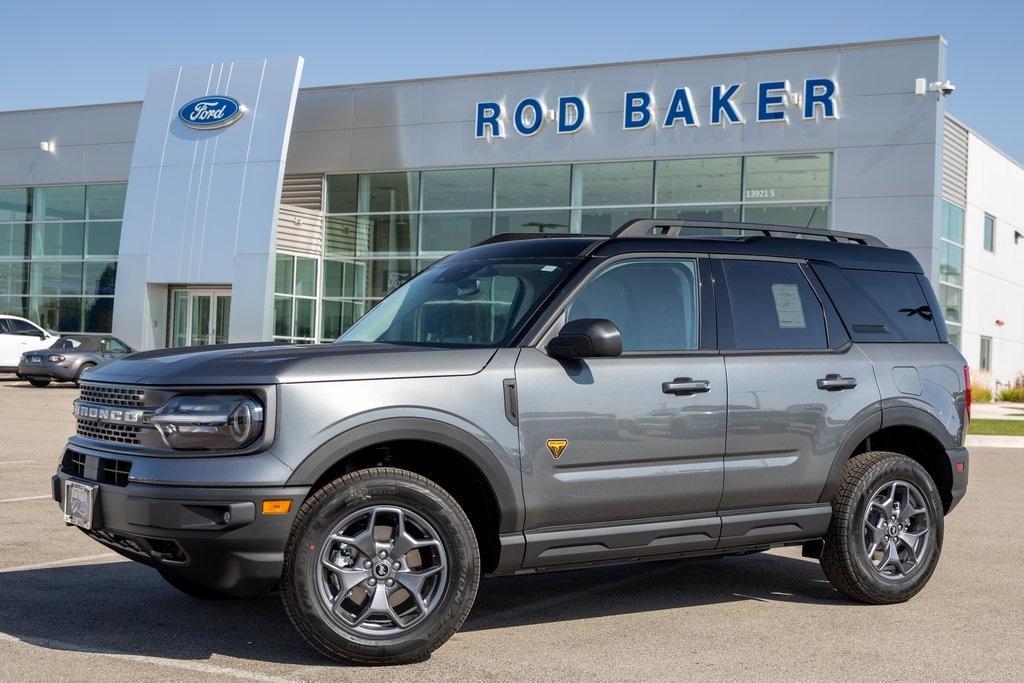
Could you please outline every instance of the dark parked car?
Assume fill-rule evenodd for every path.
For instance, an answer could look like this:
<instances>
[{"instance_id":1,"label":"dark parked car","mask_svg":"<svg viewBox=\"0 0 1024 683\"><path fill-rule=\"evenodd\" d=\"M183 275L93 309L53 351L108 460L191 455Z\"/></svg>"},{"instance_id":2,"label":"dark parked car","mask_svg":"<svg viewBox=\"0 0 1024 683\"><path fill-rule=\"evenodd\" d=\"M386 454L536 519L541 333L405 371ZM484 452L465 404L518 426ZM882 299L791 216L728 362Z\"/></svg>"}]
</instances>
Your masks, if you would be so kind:
<instances>
[{"instance_id":1,"label":"dark parked car","mask_svg":"<svg viewBox=\"0 0 1024 683\"><path fill-rule=\"evenodd\" d=\"M132 352L129 346L115 337L99 335L62 335L48 349L36 350L23 353L18 368L18 375L31 383L34 387L46 387L53 381L62 382L77 382L83 373L90 369Z\"/></svg>"}]
</instances>

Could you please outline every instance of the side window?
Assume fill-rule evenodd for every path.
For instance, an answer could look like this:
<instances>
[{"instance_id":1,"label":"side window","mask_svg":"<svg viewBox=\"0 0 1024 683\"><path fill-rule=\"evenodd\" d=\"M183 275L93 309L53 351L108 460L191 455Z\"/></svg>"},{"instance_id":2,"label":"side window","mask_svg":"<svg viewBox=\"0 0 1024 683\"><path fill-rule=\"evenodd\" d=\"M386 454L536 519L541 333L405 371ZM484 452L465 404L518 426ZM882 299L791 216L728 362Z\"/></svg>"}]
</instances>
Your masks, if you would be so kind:
<instances>
[{"instance_id":1,"label":"side window","mask_svg":"<svg viewBox=\"0 0 1024 683\"><path fill-rule=\"evenodd\" d=\"M105 352L116 353L124 353L128 351L128 348L120 340L113 338L104 338L102 341L101 350Z\"/></svg>"},{"instance_id":2,"label":"side window","mask_svg":"<svg viewBox=\"0 0 1024 683\"><path fill-rule=\"evenodd\" d=\"M569 306L566 321L587 318L604 318L614 323L621 332L624 351L673 351L696 350L699 345L699 332L697 266L695 259L651 259L619 262L607 268L586 285Z\"/></svg>"},{"instance_id":3,"label":"side window","mask_svg":"<svg viewBox=\"0 0 1024 683\"><path fill-rule=\"evenodd\" d=\"M844 269L828 264L814 264L814 268L847 325L855 342L938 342L939 338L932 310L915 273Z\"/></svg>"},{"instance_id":4,"label":"side window","mask_svg":"<svg viewBox=\"0 0 1024 683\"><path fill-rule=\"evenodd\" d=\"M12 334L13 332L10 326L10 321L4 318L0 318L0 334Z\"/></svg>"},{"instance_id":5,"label":"side window","mask_svg":"<svg viewBox=\"0 0 1024 683\"><path fill-rule=\"evenodd\" d=\"M9 322L13 328L14 334L23 335L29 335L36 336L41 333L41 329L27 322L20 320L9 320Z\"/></svg>"},{"instance_id":6,"label":"side window","mask_svg":"<svg viewBox=\"0 0 1024 683\"><path fill-rule=\"evenodd\" d=\"M743 350L779 349L811 349L828 348L823 308L799 266L793 263L749 260L726 260L722 262L727 283L735 337L735 348Z\"/></svg>"}]
</instances>

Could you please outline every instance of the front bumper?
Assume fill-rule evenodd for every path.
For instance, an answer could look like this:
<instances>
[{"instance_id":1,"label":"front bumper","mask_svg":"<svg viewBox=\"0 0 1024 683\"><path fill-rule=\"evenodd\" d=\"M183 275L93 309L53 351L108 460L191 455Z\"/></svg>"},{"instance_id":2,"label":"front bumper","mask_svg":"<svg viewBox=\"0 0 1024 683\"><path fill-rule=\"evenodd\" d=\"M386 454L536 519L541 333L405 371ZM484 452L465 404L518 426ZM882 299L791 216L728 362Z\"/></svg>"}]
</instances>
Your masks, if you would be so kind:
<instances>
[{"instance_id":1,"label":"front bumper","mask_svg":"<svg viewBox=\"0 0 1024 683\"><path fill-rule=\"evenodd\" d=\"M960 501L965 496L968 484L969 472L969 453L966 447L958 448L946 450L950 463L950 469L952 474L951 497L951 501L947 513L953 509Z\"/></svg>"},{"instance_id":2,"label":"front bumper","mask_svg":"<svg viewBox=\"0 0 1024 683\"><path fill-rule=\"evenodd\" d=\"M281 577L286 542L297 511L309 491L309 487L259 487L235 488L227 484L219 487L167 486L138 483L105 474L96 465L71 474L63 465L52 478L54 500L62 505L65 482L69 478L99 486L91 530L82 530L94 539L127 557L227 594L241 597L261 594L271 590ZM268 498L293 500L290 513L281 515L262 515L261 502Z\"/></svg>"},{"instance_id":3,"label":"front bumper","mask_svg":"<svg viewBox=\"0 0 1024 683\"><path fill-rule=\"evenodd\" d=\"M75 370L70 365L66 368L62 367L60 363L46 362L35 363L21 362L18 367L18 374L26 378L40 378L58 381L70 381L74 380Z\"/></svg>"}]
</instances>

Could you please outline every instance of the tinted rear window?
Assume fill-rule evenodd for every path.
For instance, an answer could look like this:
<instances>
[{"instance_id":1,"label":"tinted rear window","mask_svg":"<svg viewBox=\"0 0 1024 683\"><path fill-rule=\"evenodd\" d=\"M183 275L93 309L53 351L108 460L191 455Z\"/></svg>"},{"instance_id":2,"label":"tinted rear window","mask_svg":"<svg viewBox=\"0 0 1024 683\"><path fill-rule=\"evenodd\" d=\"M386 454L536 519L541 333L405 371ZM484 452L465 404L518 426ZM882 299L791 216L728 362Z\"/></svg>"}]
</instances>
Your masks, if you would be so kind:
<instances>
[{"instance_id":1,"label":"tinted rear window","mask_svg":"<svg viewBox=\"0 0 1024 683\"><path fill-rule=\"evenodd\" d=\"M940 341L932 310L915 273L844 269L828 264L814 264L814 269L823 283L845 323L854 342L923 342L936 343Z\"/></svg>"}]
</instances>

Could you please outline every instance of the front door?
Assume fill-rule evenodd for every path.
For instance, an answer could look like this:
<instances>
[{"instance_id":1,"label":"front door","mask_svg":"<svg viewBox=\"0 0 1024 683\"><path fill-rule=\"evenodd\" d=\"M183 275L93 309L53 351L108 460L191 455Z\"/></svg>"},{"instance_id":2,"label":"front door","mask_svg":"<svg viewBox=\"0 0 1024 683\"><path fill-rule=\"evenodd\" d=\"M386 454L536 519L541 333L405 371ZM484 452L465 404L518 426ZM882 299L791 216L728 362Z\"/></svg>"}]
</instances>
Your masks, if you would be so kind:
<instances>
[{"instance_id":1,"label":"front door","mask_svg":"<svg viewBox=\"0 0 1024 683\"><path fill-rule=\"evenodd\" d=\"M526 509L527 567L650 554L660 554L714 547L720 529L715 513L722 491L726 420L725 363L700 332L701 298L696 257L626 259L611 263L591 277L573 298L544 340L552 336L565 321L583 318L605 318L616 324L622 334L624 355L560 363L539 348L524 348L515 367ZM684 383L707 383L696 391L679 387Z\"/></svg>"},{"instance_id":2,"label":"front door","mask_svg":"<svg viewBox=\"0 0 1024 683\"><path fill-rule=\"evenodd\" d=\"M231 295L229 289L172 289L171 296L172 305L170 339L172 347L198 346L228 343Z\"/></svg>"}]
</instances>

